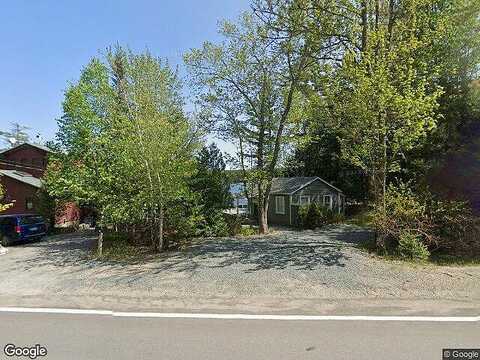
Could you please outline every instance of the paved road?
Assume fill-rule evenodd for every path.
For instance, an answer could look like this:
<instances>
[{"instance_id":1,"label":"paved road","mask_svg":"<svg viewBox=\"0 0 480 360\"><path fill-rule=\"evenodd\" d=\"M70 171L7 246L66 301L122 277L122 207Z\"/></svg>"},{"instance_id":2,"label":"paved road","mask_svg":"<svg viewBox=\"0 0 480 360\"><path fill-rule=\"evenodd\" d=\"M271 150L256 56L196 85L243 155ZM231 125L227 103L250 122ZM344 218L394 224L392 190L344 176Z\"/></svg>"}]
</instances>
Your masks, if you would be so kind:
<instances>
[{"instance_id":1,"label":"paved road","mask_svg":"<svg viewBox=\"0 0 480 360\"><path fill-rule=\"evenodd\" d=\"M0 345L2 349L8 342L20 346L40 344L48 349L47 359L101 360L106 359L179 359L183 360L222 359L234 360L275 359L350 359L429 360L441 360L441 349L451 347L480 348L480 323L440 322L341 321L224 320L200 319L132 318L92 315L0 313Z\"/></svg>"}]
</instances>

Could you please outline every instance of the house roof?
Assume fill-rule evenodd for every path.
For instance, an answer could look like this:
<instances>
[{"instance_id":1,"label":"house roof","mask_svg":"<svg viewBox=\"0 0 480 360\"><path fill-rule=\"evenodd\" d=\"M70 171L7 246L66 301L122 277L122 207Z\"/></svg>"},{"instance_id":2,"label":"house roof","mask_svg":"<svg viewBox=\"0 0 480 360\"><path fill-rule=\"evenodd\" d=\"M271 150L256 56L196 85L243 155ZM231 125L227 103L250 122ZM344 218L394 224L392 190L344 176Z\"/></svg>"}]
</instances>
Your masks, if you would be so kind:
<instances>
[{"instance_id":1,"label":"house roof","mask_svg":"<svg viewBox=\"0 0 480 360\"><path fill-rule=\"evenodd\" d=\"M280 177L272 179L272 185L271 194L287 194L291 195L312 183L317 180L322 182L328 186L341 193L343 193L342 191L319 177Z\"/></svg>"},{"instance_id":2,"label":"house roof","mask_svg":"<svg viewBox=\"0 0 480 360\"><path fill-rule=\"evenodd\" d=\"M41 188L42 184L42 180L28 173L16 170L0 170L0 175L3 175L21 182L37 188Z\"/></svg>"},{"instance_id":3,"label":"house roof","mask_svg":"<svg viewBox=\"0 0 480 360\"><path fill-rule=\"evenodd\" d=\"M43 145L26 142L20 144L8 149L0 150L0 154L4 154L8 152L12 151L20 147L27 145L37 148L46 152L51 152L53 151L49 148Z\"/></svg>"}]
</instances>

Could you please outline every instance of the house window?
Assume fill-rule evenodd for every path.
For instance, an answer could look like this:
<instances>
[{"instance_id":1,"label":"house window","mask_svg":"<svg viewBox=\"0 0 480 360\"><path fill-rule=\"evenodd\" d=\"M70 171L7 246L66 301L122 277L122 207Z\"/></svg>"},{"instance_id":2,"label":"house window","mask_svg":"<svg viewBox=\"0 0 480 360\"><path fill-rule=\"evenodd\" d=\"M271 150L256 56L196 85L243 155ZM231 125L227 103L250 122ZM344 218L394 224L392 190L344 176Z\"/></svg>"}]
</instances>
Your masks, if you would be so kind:
<instances>
[{"instance_id":1,"label":"house window","mask_svg":"<svg viewBox=\"0 0 480 360\"><path fill-rule=\"evenodd\" d=\"M27 210L32 210L33 208L33 200L31 198L27 198L26 201L26 205L25 205Z\"/></svg>"},{"instance_id":2,"label":"house window","mask_svg":"<svg viewBox=\"0 0 480 360\"><path fill-rule=\"evenodd\" d=\"M285 214L285 197L281 196L276 196L275 199L275 210L276 214Z\"/></svg>"},{"instance_id":3,"label":"house window","mask_svg":"<svg viewBox=\"0 0 480 360\"><path fill-rule=\"evenodd\" d=\"M308 196L300 196L300 205L308 205L310 202L310 197Z\"/></svg>"},{"instance_id":4,"label":"house window","mask_svg":"<svg viewBox=\"0 0 480 360\"><path fill-rule=\"evenodd\" d=\"M324 206L330 208L328 209L332 209L332 196L330 195L324 195L323 198L323 202Z\"/></svg>"}]
</instances>

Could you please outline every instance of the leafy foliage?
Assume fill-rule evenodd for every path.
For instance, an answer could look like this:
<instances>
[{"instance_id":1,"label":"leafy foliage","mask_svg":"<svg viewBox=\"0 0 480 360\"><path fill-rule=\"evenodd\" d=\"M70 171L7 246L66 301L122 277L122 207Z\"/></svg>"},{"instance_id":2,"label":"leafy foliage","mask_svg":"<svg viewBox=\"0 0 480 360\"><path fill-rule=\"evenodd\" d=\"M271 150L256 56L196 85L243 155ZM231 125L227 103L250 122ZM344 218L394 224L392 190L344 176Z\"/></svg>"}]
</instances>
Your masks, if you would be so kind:
<instances>
[{"instance_id":1,"label":"leafy foliage","mask_svg":"<svg viewBox=\"0 0 480 360\"><path fill-rule=\"evenodd\" d=\"M229 190L230 182L225 173L225 163L222 154L216 145L213 142L211 145L202 147L197 157L197 171L191 181L191 189L199 194L201 198L201 202L204 207L206 212L226 209L231 206L232 197Z\"/></svg>"},{"instance_id":2,"label":"leafy foliage","mask_svg":"<svg viewBox=\"0 0 480 360\"><path fill-rule=\"evenodd\" d=\"M66 91L64 105L64 115L59 121L59 130L57 136L57 146L59 150L50 163L46 175L46 183L49 193L58 199L94 206L101 219L100 224L148 224L153 248L165 248L169 245L163 238L163 227L165 210L171 202L185 195L188 190L186 179L194 172L193 150L196 146L196 140L182 109L183 103L180 94L180 84L175 72L148 53L136 54L118 48L108 52L106 63L94 58L82 72L80 80Z\"/></svg>"},{"instance_id":3,"label":"leafy foliage","mask_svg":"<svg viewBox=\"0 0 480 360\"><path fill-rule=\"evenodd\" d=\"M374 225L377 232L377 244L382 251L391 252L398 248L400 241L405 237L411 245L412 241L409 237L413 237L432 252L444 252L451 255L473 253L480 254L479 233L478 225L465 203L458 201L446 201L424 189L416 192L406 184L401 183L397 186L390 185L386 193L386 209L377 208L373 218Z\"/></svg>"},{"instance_id":4,"label":"leafy foliage","mask_svg":"<svg viewBox=\"0 0 480 360\"><path fill-rule=\"evenodd\" d=\"M407 259L412 260L424 261L428 259L430 255L428 248L422 241L421 237L408 233L402 233L400 237L398 246L397 251L400 257Z\"/></svg>"},{"instance_id":5,"label":"leafy foliage","mask_svg":"<svg viewBox=\"0 0 480 360\"><path fill-rule=\"evenodd\" d=\"M0 213L6 210L13 205L10 203L5 203L3 202L4 198L4 192L3 187L0 183Z\"/></svg>"},{"instance_id":6,"label":"leafy foliage","mask_svg":"<svg viewBox=\"0 0 480 360\"><path fill-rule=\"evenodd\" d=\"M300 206L298 213L300 226L305 229L313 229L321 227L333 221L334 217L333 211L319 204L314 202L308 205Z\"/></svg>"},{"instance_id":7,"label":"leafy foliage","mask_svg":"<svg viewBox=\"0 0 480 360\"><path fill-rule=\"evenodd\" d=\"M200 49L195 49L185 55L185 61L192 77L192 81L198 90L197 100L202 109L202 115L216 133L226 140L234 142L238 149L237 163L243 172L244 179L254 184L258 198L260 231L267 232L268 228L266 213L272 178L282 155L282 151L290 141L290 135L299 124L302 117L302 96L298 88L301 74L305 66L305 55L296 51L304 45L292 36L284 37L281 43L269 40L273 30L267 27L252 14L245 13L237 23L223 22L220 32L224 39L223 43L217 45L206 41Z\"/></svg>"}]
</instances>

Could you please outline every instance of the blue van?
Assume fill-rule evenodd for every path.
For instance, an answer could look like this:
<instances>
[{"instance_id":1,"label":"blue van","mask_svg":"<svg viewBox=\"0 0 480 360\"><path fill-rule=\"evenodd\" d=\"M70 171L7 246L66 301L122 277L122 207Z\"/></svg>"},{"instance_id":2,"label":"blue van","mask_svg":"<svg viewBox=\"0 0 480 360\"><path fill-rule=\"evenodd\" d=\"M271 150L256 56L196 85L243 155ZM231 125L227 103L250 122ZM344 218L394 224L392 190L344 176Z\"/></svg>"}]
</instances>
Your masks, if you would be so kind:
<instances>
[{"instance_id":1,"label":"blue van","mask_svg":"<svg viewBox=\"0 0 480 360\"><path fill-rule=\"evenodd\" d=\"M19 214L15 215L0 215L0 241L3 246L7 246L16 242L20 242L30 240L36 240L46 235L47 229L46 223L42 217L38 215L26 214Z\"/></svg>"}]
</instances>

